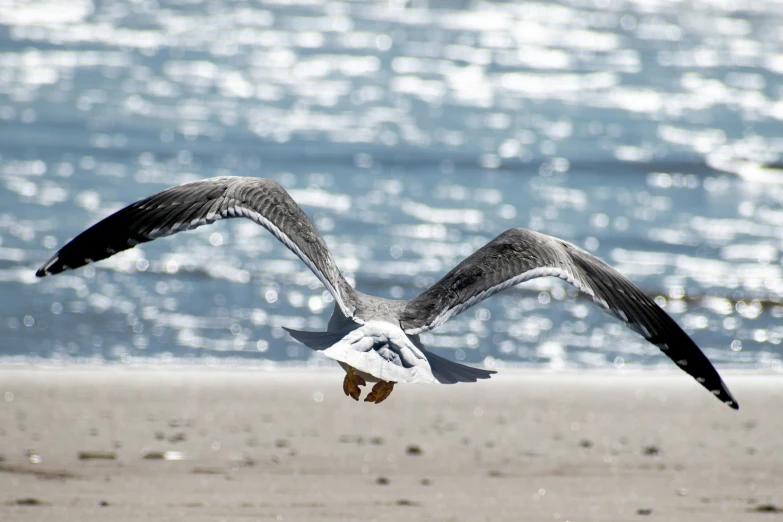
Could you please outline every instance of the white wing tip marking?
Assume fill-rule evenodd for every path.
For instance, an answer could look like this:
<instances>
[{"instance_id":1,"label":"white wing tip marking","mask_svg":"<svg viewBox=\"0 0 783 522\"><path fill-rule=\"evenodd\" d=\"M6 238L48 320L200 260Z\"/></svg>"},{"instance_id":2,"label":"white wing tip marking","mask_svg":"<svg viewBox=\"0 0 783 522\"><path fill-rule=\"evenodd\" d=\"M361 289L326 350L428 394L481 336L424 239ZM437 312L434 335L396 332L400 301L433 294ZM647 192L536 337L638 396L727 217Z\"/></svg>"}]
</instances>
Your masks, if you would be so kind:
<instances>
[{"instance_id":1,"label":"white wing tip marking","mask_svg":"<svg viewBox=\"0 0 783 522\"><path fill-rule=\"evenodd\" d=\"M55 264L59 261L59 256L56 255L44 266L42 272L47 275L50 274L49 269Z\"/></svg>"}]
</instances>

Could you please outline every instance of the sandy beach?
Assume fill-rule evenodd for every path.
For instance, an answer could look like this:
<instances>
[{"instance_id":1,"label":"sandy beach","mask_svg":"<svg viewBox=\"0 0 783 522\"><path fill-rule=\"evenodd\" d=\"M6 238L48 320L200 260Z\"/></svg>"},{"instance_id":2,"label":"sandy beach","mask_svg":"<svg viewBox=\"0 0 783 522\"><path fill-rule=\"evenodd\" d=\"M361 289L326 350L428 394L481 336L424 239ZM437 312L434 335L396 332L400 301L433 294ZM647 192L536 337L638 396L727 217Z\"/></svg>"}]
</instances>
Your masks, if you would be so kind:
<instances>
[{"instance_id":1,"label":"sandy beach","mask_svg":"<svg viewBox=\"0 0 783 522\"><path fill-rule=\"evenodd\" d=\"M623 375L506 371L487 382L455 386L399 385L387 401L379 405L352 402L341 391L342 374L336 370L270 370L9 367L0 369L0 521L280 520L599 521L641 520L698 521L778 520L783 514L783 460L783 377L771 375L730 374L723 376L741 404L739 412L726 408L683 373Z\"/></svg>"}]
</instances>

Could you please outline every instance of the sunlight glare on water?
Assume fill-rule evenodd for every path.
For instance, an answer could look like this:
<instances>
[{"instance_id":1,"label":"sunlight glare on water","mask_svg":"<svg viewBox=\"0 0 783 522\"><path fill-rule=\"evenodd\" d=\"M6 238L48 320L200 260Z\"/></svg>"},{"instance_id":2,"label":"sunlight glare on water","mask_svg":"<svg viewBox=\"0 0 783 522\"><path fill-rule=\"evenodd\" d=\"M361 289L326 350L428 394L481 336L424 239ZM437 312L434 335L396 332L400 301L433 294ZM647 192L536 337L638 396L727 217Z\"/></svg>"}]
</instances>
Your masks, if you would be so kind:
<instances>
[{"instance_id":1,"label":"sunlight glare on water","mask_svg":"<svg viewBox=\"0 0 783 522\"><path fill-rule=\"evenodd\" d=\"M168 186L218 175L271 177L284 185L321 230L345 276L362 291L392 298L412 298L472 252L509 227L522 226L559 236L607 260L657 300L717 363L745 368L781 368L783 195L783 94L778 79L783 70L782 8L779 2L513 2L375 1L337 2L266 0L239 3L143 1L121 2L7 0L0 4L0 261L0 356L8 360L146 361L198 360L242 362L310 360L310 352L296 346L280 326L321 330L327 323L333 300L307 268L263 229L249 222L222 223L132 249L93 266L38 281L33 272L64 242L109 213ZM472 363L614 368L670 364L659 351L556 280L537 280L503 293L422 337L437 352Z\"/></svg>"}]
</instances>

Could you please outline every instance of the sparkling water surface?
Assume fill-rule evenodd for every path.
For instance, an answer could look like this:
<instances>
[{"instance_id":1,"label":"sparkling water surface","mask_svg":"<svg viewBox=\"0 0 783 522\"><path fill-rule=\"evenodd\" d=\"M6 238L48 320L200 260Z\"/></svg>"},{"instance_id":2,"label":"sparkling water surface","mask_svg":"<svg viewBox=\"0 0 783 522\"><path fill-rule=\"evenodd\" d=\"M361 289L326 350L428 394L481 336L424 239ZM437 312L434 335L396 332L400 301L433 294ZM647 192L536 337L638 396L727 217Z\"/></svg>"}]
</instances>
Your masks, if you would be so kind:
<instances>
[{"instance_id":1,"label":"sparkling water surface","mask_svg":"<svg viewBox=\"0 0 783 522\"><path fill-rule=\"evenodd\" d=\"M88 267L39 280L33 272L66 241L111 212L171 185L217 175L267 176L283 184L323 232L343 273L363 292L396 299L413 298L477 248L511 226L527 227L567 239L608 261L663 305L720 368L781 369L783 330L783 166L783 4L776 1L565 0L560 2L350 1L0 1L0 361L240 362L313 361L313 353L290 339L281 327L324 329L333 305L331 297L301 261L263 229L250 221L232 220L153 242ZM492 366L522 364L555 368L674 367L660 352L557 279L539 279L497 295L422 337L425 344L447 357Z\"/></svg>"}]
</instances>

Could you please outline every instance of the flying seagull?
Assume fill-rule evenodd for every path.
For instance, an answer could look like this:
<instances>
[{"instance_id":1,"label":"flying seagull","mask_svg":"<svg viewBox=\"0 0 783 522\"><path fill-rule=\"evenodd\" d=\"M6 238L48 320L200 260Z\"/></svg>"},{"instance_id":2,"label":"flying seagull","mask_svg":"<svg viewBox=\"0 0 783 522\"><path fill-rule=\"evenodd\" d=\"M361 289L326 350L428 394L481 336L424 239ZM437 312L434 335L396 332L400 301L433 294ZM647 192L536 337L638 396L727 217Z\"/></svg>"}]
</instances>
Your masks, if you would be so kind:
<instances>
[{"instance_id":1,"label":"flying seagull","mask_svg":"<svg viewBox=\"0 0 783 522\"><path fill-rule=\"evenodd\" d=\"M357 401L367 381L376 383L364 401L379 403L387 398L397 382L457 383L489 378L494 372L463 365L438 356L424 348L418 335L434 328L490 296L525 281L544 276L561 277L658 348L726 405L738 410L738 404L706 356L668 314L625 277L599 259L566 241L524 228L510 228L465 259L429 289L409 301L390 300L358 292L345 280L316 227L280 184L268 179L244 177L216 177L172 187L128 206L87 229L63 247L35 273L39 277L77 268L149 241L229 218L247 217L267 229L306 264L334 297L335 305L326 332L311 332L286 329L293 338L337 361L346 371L343 387L345 393Z\"/></svg>"}]
</instances>

